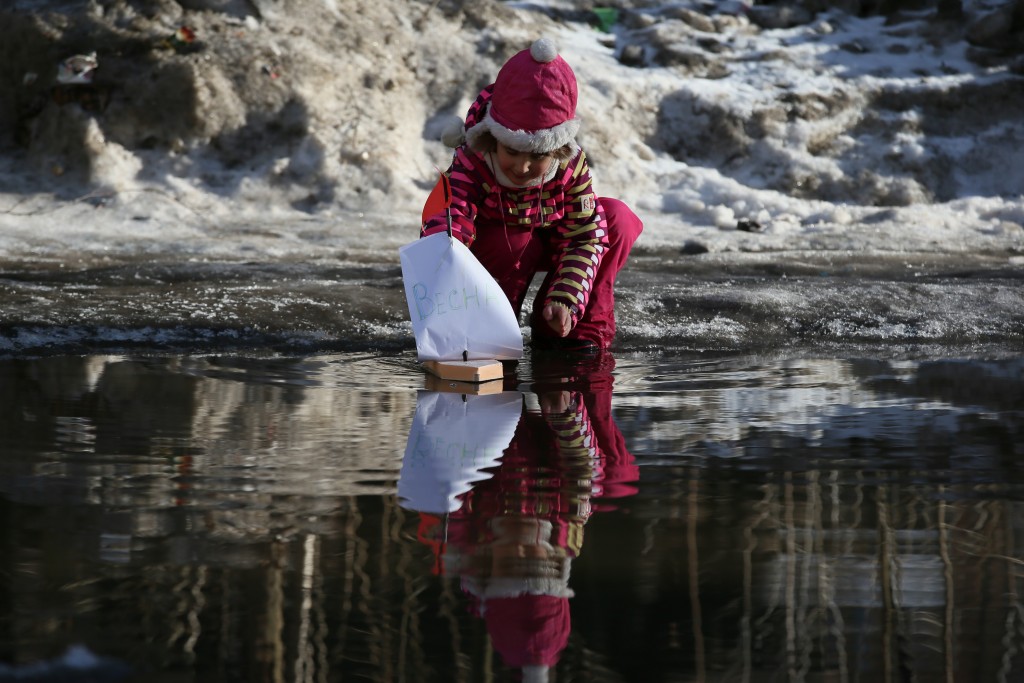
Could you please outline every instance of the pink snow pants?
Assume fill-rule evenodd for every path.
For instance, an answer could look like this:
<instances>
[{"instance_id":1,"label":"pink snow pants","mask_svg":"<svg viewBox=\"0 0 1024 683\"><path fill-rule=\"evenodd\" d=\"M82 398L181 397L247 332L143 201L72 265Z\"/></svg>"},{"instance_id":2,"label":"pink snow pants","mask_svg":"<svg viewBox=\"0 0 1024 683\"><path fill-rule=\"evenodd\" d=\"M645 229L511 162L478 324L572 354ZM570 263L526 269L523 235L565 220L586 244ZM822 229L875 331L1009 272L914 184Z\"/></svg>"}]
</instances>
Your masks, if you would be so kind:
<instances>
[{"instance_id":1,"label":"pink snow pants","mask_svg":"<svg viewBox=\"0 0 1024 683\"><path fill-rule=\"evenodd\" d=\"M525 297L535 274L539 272L548 272L533 304L534 313L530 322L534 337L554 337L554 333L540 316L543 301L553 278L553 269L560 255L549 249L542 238L528 230L498 225L477 231L477 238L471 250L502 288L517 315L521 312ZM591 341L601 348L607 348L613 341L616 332L614 290L617 275L625 264L633 245L643 230L642 222L629 207L617 199L600 198L608 224L610 246L604 256L593 284L590 298L582 318L566 338Z\"/></svg>"}]
</instances>

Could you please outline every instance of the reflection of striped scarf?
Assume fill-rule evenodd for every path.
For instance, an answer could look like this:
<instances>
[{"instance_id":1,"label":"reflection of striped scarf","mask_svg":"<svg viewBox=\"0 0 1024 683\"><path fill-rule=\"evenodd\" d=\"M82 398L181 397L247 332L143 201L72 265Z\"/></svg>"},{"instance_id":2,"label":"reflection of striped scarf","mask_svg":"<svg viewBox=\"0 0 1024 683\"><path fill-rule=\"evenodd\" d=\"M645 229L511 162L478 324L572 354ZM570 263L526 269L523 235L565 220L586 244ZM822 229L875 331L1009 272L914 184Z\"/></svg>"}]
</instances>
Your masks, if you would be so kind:
<instances>
[{"instance_id":1,"label":"reflection of striped scarf","mask_svg":"<svg viewBox=\"0 0 1024 683\"><path fill-rule=\"evenodd\" d=\"M568 306L577 322L586 307L594 277L609 243L605 215L594 191L585 153L581 149L573 159L560 162L552 178L537 187L511 188L500 185L485 157L463 145L457 149L448 172L452 191L451 213L454 235L471 247L479 230L538 231L537 235L547 243L551 252L559 255L556 277L546 303L557 302ZM428 235L447 230L447 221L442 213L426 219L423 234ZM472 106L467 121L470 126L490 95L486 89Z\"/></svg>"}]
</instances>

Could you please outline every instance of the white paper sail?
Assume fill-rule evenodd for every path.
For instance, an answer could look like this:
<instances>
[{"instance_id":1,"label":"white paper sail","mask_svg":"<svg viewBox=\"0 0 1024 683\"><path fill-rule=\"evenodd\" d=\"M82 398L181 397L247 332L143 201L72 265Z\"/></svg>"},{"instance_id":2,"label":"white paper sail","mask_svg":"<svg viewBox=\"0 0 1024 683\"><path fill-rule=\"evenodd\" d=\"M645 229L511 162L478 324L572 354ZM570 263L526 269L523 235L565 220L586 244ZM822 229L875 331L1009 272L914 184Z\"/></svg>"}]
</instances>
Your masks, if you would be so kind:
<instances>
[{"instance_id":1,"label":"white paper sail","mask_svg":"<svg viewBox=\"0 0 1024 683\"><path fill-rule=\"evenodd\" d=\"M418 240L399 249L405 291L420 360L452 361L457 360L518 359L523 355L522 335L517 318L507 298L493 278L464 244L445 233L439 233Z\"/></svg>"},{"instance_id":2,"label":"white paper sail","mask_svg":"<svg viewBox=\"0 0 1024 683\"><path fill-rule=\"evenodd\" d=\"M493 475L483 470L497 466L505 450L512 441L522 410L522 395L519 391L487 395L461 395L456 393L419 391L417 399L417 406L402 464L397 488L400 506L420 512L442 514L457 511L461 504L459 497L470 490L474 484L489 478Z\"/></svg>"}]
</instances>

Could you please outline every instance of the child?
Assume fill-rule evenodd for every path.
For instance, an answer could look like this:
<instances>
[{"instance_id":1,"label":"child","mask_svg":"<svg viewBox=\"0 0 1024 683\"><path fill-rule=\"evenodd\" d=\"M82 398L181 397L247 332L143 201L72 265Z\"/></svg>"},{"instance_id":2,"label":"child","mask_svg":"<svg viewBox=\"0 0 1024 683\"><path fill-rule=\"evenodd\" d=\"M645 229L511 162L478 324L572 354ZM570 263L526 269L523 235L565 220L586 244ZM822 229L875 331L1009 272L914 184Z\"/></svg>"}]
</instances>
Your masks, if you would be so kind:
<instances>
[{"instance_id":1,"label":"child","mask_svg":"<svg viewBox=\"0 0 1024 683\"><path fill-rule=\"evenodd\" d=\"M574 73L548 39L541 39L509 59L500 70L494 83L484 88L468 112L464 125L445 133L444 141L456 149L450 169L452 232L467 245L502 288L518 315L534 275L542 270L548 273L539 291L530 321L534 347L589 352L609 347L615 337L614 282L643 226L635 214L619 200L596 197L585 154L574 140L580 124L576 117L577 85ZM448 229L444 214L427 217L420 233L425 236Z\"/></svg>"}]
</instances>

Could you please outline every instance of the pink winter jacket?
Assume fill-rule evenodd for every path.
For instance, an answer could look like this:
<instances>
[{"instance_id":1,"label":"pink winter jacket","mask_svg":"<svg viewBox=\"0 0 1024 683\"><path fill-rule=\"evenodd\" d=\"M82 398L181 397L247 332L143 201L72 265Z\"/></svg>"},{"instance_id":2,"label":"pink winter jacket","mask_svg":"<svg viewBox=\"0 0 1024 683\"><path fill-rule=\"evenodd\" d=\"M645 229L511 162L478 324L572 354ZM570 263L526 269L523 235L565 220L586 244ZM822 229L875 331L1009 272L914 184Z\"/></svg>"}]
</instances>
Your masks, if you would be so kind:
<instances>
[{"instance_id":1,"label":"pink winter jacket","mask_svg":"<svg viewBox=\"0 0 1024 683\"><path fill-rule=\"evenodd\" d=\"M453 161L446 173L450 179L452 198L451 210L453 234L471 249L479 231L504 230L507 234L517 231L530 231L535 238L544 240L550 253L558 255L555 276L544 303L560 303L568 308L576 325L586 309L595 275L609 243L607 223L602 207L594 191L585 153L580 149L573 159L560 162L554 177L539 187L513 188L500 185L484 156L464 144L455 150ZM493 86L488 86L480 94L467 115L465 127L470 128L483 117ZM425 236L447 230L447 220L442 212L426 219L421 234Z\"/></svg>"}]
</instances>

